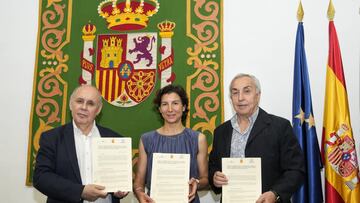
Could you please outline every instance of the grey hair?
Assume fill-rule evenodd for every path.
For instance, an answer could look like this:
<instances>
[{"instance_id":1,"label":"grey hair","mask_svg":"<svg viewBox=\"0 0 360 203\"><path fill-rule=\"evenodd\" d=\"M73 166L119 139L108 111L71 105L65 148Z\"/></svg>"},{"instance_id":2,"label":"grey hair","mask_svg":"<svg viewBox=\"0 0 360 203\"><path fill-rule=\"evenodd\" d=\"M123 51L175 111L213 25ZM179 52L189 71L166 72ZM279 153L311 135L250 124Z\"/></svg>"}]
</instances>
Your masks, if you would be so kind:
<instances>
[{"instance_id":1,"label":"grey hair","mask_svg":"<svg viewBox=\"0 0 360 203\"><path fill-rule=\"evenodd\" d=\"M91 85L85 84L83 85L81 85L75 88L72 93L70 97L70 103L68 104L71 104L71 102L74 98L75 94L77 93L79 89L85 86L91 87L97 90L99 98L99 105L102 106L102 97L100 93L97 88Z\"/></svg>"},{"instance_id":2,"label":"grey hair","mask_svg":"<svg viewBox=\"0 0 360 203\"><path fill-rule=\"evenodd\" d=\"M232 89L232 86L233 82L237 79L245 77L248 77L252 79L254 83L256 88L256 92L259 93L261 93L261 86L259 80L253 75L244 73L240 73L236 75L232 80L229 87L230 94Z\"/></svg>"}]
</instances>

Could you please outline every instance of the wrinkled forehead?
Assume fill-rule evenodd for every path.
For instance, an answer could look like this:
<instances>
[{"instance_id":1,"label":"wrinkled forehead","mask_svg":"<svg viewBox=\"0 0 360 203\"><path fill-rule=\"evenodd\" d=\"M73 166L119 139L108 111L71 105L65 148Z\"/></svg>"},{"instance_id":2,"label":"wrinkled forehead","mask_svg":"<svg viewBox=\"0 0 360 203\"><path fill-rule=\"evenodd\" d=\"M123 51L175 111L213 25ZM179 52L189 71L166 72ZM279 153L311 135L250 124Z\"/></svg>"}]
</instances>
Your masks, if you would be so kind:
<instances>
[{"instance_id":1,"label":"wrinkled forehead","mask_svg":"<svg viewBox=\"0 0 360 203\"><path fill-rule=\"evenodd\" d=\"M93 100L95 102L101 102L101 96L99 92L95 87L89 86L84 86L80 87L75 90L74 91L72 95L72 99L78 99Z\"/></svg>"},{"instance_id":2,"label":"wrinkled forehead","mask_svg":"<svg viewBox=\"0 0 360 203\"><path fill-rule=\"evenodd\" d=\"M238 90L246 88L256 88L256 86L255 82L252 78L247 76L243 76L243 77L236 78L236 79L232 81L231 85L230 90Z\"/></svg>"}]
</instances>

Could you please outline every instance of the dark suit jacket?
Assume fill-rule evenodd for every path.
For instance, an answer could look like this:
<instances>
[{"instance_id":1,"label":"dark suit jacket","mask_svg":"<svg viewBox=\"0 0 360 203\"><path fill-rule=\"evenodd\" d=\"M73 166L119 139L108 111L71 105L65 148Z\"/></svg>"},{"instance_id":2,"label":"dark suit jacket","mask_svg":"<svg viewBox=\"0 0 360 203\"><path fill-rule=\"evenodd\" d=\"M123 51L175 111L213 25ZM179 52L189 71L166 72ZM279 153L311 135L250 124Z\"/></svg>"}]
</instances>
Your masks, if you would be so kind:
<instances>
[{"instance_id":1,"label":"dark suit jacket","mask_svg":"<svg viewBox=\"0 0 360 203\"><path fill-rule=\"evenodd\" d=\"M287 120L267 113L260 108L258 116L250 133L245 150L245 157L261 157L262 171L262 192L273 190L279 194L282 202L288 202L292 195L301 185L303 181L305 172L303 154L290 124ZM230 157L231 142L233 129L230 120L215 128L214 134L213 147L209 157L209 182L214 192L218 194L221 193L221 188L214 187L213 180L213 176L216 171L222 171L221 160L222 157Z\"/></svg>"},{"instance_id":2,"label":"dark suit jacket","mask_svg":"<svg viewBox=\"0 0 360 203\"><path fill-rule=\"evenodd\" d=\"M33 179L33 183L34 187L44 194L48 196L47 203L77 203L82 202L81 196L84 186L82 184L75 146L73 126L72 122L69 123L43 133L42 134L40 140L40 148L37 155ZM101 137L120 137L122 136L109 129L96 125L100 133ZM112 203L119 202L119 199L112 196Z\"/></svg>"}]
</instances>

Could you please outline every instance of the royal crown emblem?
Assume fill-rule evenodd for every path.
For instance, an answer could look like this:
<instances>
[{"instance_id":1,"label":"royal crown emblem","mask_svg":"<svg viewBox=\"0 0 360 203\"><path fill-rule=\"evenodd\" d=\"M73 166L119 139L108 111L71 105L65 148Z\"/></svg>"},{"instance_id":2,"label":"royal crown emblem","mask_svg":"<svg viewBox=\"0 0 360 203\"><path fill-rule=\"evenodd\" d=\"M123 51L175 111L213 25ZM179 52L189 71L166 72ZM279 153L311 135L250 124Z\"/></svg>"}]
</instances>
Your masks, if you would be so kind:
<instances>
[{"instance_id":1,"label":"royal crown emblem","mask_svg":"<svg viewBox=\"0 0 360 203\"><path fill-rule=\"evenodd\" d=\"M150 17L157 13L159 9L159 2L156 0L105 0L99 4L98 8L98 12L100 16L107 20L108 25L108 29L121 31L126 30L139 30L147 27Z\"/></svg>"},{"instance_id":2,"label":"royal crown emblem","mask_svg":"<svg viewBox=\"0 0 360 203\"><path fill-rule=\"evenodd\" d=\"M83 31L83 37L82 35L83 40L87 41L91 41L94 40L95 36L94 33L95 35L96 30L96 26L90 23L83 26L82 33Z\"/></svg>"},{"instance_id":3,"label":"royal crown emblem","mask_svg":"<svg viewBox=\"0 0 360 203\"><path fill-rule=\"evenodd\" d=\"M157 26L160 31L160 33L159 33L161 37L166 38L171 38L173 35L174 34L173 31L176 25L176 23L166 20L164 21L163 21L157 25Z\"/></svg>"}]
</instances>

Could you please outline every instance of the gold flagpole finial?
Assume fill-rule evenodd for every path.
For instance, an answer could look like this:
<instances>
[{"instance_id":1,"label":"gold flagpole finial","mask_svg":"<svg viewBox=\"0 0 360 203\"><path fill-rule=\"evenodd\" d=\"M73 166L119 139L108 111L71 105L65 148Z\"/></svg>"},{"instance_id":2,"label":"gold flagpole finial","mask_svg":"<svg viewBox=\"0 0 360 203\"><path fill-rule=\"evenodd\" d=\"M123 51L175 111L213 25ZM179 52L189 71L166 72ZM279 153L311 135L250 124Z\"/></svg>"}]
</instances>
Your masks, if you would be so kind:
<instances>
[{"instance_id":1,"label":"gold flagpole finial","mask_svg":"<svg viewBox=\"0 0 360 203\"><path fill-rule=\"evenodd\" d=\"M303 7L301 2L300 0L297 12L297 18L299 22L302 22L304 14L304 12Z\"/></svg>"},{"instance_id":2,"label":"gold flagpole finial","mask_svg":"<svg viewBox=\"0 0 360 203\"><path fill-rule=\"evenodd\" d=\"M335 9L333 5L332 0L330 0L328 8L327 14L329 21L333 21L335 14Z\"/></svg>"}]
</instances>

